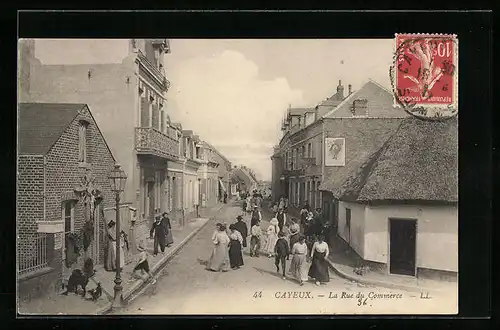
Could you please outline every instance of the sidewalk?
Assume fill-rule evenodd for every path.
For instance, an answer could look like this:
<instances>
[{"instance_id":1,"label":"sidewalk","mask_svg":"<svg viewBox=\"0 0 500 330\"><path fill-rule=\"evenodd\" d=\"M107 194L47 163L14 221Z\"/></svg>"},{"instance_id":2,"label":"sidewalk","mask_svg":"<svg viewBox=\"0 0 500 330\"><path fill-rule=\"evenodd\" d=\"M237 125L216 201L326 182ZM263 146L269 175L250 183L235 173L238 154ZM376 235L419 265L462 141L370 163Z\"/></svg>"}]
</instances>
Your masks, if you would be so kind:
<instances>
[{"instance_id":1,"label":"sidewalk","mask_svg":"<svg viewBox=\"0 0 500 330\"><path fill-rule=\"evenodd\" d=\"M58 294L52 294L48 296L27 302L19 302L18 313L26 315L54 314L63 315L91 315L102 314L108 311L111 307L114 294L114 284L115 272L109 272L104 270L103 266L96 267L96 273L94 277L90 279L87 290L94 289L100 281L103 291L103 295L95 302L84 300L79 296L72 294L65 296ZM152 255L153 249L153 241L149 239L146 243L146 249L148 250L151 272L154 276L162 267L167 262L194 236L203 228L205 224L221 210L226 204L219 204L209 209L199 210L202 217L189 220L185 227L181 229L173 229L174 244L166 250L164 254L159 253L156 257ZM123 290L123 298L125 302L134 298L134 294L138 292L145 284L144 279L140 279L130 280L135 263L135 260L125 265L121 274Z\"/></svg>"},{"instance_id":2,"label":"sidewalk","mask_svg":"<svg viewBox=\"0 0 500 330\"><path fill-rule=\"evenodd\" d=\"M330 253L328 260L331 267L336 274L346 279L363 284L403 290L415 292L442 292L446 291L451 292L458 290L458 285L456 281L445 281L423 278L416 278L393 275L389 275L384 271L376 269L370 269L362 275L354 274L354 270L364 264L363 260L354 252L339 238L334 238L329 241Z\"/></svg>"}]
</instances>

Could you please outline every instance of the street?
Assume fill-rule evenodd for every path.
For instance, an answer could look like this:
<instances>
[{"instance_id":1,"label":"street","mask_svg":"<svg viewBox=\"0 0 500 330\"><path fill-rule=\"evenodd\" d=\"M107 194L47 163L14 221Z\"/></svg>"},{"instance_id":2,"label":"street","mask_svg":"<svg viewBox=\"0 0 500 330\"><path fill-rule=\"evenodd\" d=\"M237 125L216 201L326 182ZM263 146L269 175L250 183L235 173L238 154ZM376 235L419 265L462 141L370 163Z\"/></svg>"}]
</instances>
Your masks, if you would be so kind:
<instances>
[{"instance_id":1,"label":"street","mask_svg":"<svg viewBox=\"0 0 500 330\"><path fill-rule=\"evenodd\" d=\"M412 314L436 313L453 310L457 303L449 297L435 297L429 296L427 300L422 294L389 289L372 287L350 282L338 276L330 270L330 282L324 286L317 286L310 282L301 287L294 279L283 280L276 272L273 259L262 256L258 258L251 258L244 252L244 268L223 273L218 273L205 270L205 262L209 259L212 249L211 237L216 222L232 223L241 211L241 207L227 204L215 219L210 221L191 241L187 243L167 265L160 275L157 282L147 288L125 308L113 312L113 314L268 314L365 314L395 313ZM269 218L265 220L261 227L267 227Z\"/></svg>"}]
</instances>

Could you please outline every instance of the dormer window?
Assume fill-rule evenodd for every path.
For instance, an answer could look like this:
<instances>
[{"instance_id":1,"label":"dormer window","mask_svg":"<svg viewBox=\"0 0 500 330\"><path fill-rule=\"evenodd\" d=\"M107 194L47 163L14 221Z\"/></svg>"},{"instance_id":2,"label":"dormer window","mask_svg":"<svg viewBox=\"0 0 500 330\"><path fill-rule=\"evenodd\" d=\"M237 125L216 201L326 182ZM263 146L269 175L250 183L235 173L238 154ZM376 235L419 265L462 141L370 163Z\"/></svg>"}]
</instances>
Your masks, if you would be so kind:
<instances>
[{"instance_id":1,"label":"dormer window","mask_svg":"<svg viewBox=\"0 0 500 330\"><path fill-rule=\"evenodd\" d=\"M87 130L89 123L83 120L79 122L79 162L82 163L87 163L87 151L86 138Z\"/></svg>"}]
</instances>

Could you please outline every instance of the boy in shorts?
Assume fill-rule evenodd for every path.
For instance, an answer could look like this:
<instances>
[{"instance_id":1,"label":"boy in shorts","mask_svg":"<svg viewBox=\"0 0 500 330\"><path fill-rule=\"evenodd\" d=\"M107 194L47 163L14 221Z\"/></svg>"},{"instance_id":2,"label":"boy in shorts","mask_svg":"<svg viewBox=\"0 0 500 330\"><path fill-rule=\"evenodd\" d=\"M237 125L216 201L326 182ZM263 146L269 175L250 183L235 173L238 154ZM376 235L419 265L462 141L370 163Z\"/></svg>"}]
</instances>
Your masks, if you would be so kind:
<instances>
[{"instance_id":1,"label":"boy in shorts","mask_svg":"<svg viewBox=\"0 0 500 330\"><path fill-rule=\"evenodd\" d=\"M144 271L148 275L148 279L153 285L156 281L150 272L147 253L142 242L138 244L138 247L139 255L137 263L133 270L132 275L132 276L137 275L137 271L141 271L141 275Z\"/></svg>"}]
</instances>

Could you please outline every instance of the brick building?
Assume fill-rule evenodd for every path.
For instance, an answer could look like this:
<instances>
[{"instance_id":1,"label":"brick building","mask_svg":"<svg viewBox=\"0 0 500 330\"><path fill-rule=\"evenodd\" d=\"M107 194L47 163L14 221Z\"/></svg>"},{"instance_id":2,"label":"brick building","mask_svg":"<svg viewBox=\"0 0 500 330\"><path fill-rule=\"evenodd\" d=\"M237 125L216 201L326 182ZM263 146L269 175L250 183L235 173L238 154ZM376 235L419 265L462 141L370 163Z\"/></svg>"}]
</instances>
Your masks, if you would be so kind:
<instances>
[{"instance_id":1,"label":"brick building","mask_svg":"<svg viewBox=\"0 0 500 330\"><path fill-rule=\"evenodd\" d=\"M230 187L230 179L231 175L232 163L219 151L213 146L207 143L207 144L212 151L214 155L215 160L218 164L217 168L218 174L217 200L221 202L223 201L224 193L227 193L229 199L231 194Z\"/></svg>"},{"instance_id":2,"label":"brick building","mask_svg":"<svg viewBox=\"0 0 500 330\"><path fill-rule=\"evenodd\" d=\"M63 275L75 267L83 268L83 252L80 244L80 255L74 255L74 250L67 252L70 236L74 234L81 237L85 221L90 221L93 230L92 241L87 251L96 265L104 262L105 237L104 230L105 222L103 209L114 204L114 195L110 190L108 175L116 162L87 105L83 104L64 104L20 103L19 108L17 202L17 239L19 293L21 298L45 293L50 289L59 288ZM86 185L85 178L94 178L89 186L99 190L94 203L86 204L77 187Z\"/></svg>"},{"instance_id":3,"label":"brick building","mask_svg":"<svg viewBox=\"0 0 500 330\"><path fill-rule=\"evenodd\" d=\"M137 209L137 233L142 233L149 228L151 220L156 213L168 210L173 188L173 178L167 171L169 161L177 161L179 157L179 144L182 134L169 120L166 104L166 94L170 84L166 77L163 60L165 54L170 52L169 41L165 39L122 39L118 40L93 41L93 52L104 55L95 58L89 63L69 65L65 64L44 64L32 56L35 53L31 50L22 54L22 63L29 63L29 89L26 98L32 102L63 102L88 104L105 138L117 160L128 175L127 186L122 200ZM120 51L121 60L112 60L104 50L111 47L115 53ZM37 39L34 44L26 42L25 50L47 41ZM65 40L59 40L57 46L59 52L65 52ZM130 218L129 212L123 211L124 217Z\"/></svg>"},{"instance_id":4,"label":"brick building","mask_svg":"<svg viewBox=\"0 0 500 330\"><path fill-rule=\"evenodd\" d=\"M273 165L272 185L277 191L272 195L275 201L283 195L289 196L290 204L298 210L307 200L312 208L322 208L325 212L327 218L334 222L334 211L328 191L322 191L321 185L325 178L331 178L339 168L343 167L358 153L366 154L370 150L364 150L364 146L374 144L383 143L383 132L394 129L401 119L408 116L405 112L393 107L393 99L391 93L374 81L369 80L356 91L352 91L351 85L348 86L348 96L344 97L344 89L340 81L335 95L322 102L314 108L288 109L283 124L282 129L284 134L272 157ZM332 141L341 144L339 150L339 162L331 164L331 159L325 156Z\"/></svg>"}]
</instances>

